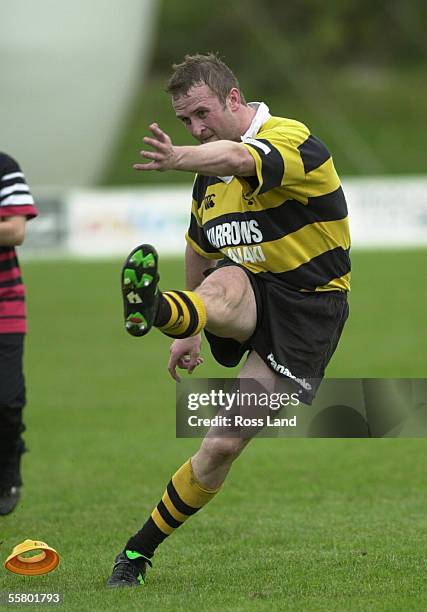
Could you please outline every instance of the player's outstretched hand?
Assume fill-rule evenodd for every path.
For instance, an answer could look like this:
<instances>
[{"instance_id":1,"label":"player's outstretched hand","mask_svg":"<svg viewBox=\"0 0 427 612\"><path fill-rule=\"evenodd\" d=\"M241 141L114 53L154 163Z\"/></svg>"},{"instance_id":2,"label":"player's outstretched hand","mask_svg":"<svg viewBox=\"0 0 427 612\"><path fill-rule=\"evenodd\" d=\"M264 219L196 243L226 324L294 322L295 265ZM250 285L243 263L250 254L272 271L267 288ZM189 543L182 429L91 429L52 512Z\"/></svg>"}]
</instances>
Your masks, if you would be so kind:
<instances>
[{"instance_id":1,"label":"player's outstretched hand","mask_svg":"<svg viewBox=\"0 0 427 612\"><path fill-rule=\"evenodd\" d=\"M173 379L180 383L182 381L176 371L176 368L186 369L190 375L198 365L202 364L204 360L200 357L201 341L201 336L199 333L198 335L188 338L174 340L170 348L170 353L168 365L168 370Z\"/></svg>"},{"instance_id":2,"label":"player's outstretched hand","mask_svg":"<svg viewBox=\"0 0 427 612\"><path fill-rule=\"evenodd\" d=\"M152 171L150 170L164 171L174 169L177 158L176 151L169 136L164 132L162 131L157 123L152 123L149 128L153 135L153 137L144 137L144 142L153 148L153 151L143 150L140 151L141 156L151 161L147 163L138 164L134 164L133 168L140 171Z\"/></svg>"}]
</instances>

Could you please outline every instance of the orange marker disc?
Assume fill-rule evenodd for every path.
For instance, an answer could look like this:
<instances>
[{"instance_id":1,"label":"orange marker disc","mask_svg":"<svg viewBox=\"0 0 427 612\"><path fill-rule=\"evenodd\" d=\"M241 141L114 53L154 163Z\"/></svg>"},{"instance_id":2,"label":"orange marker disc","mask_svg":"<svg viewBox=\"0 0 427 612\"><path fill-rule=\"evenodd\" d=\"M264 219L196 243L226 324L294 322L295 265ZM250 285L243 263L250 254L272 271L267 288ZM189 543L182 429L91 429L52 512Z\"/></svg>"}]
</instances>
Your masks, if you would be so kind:
<instances>
[{"instance_id":1,"label":"orange marker disc","mask_svg":"<svg viewBox=\"0 0 427 612\"><path fill-rule=\"evenodd\" d=\"M60 559L57 551L44 542L27 539L13 548L12 552L6 560L5 565L6 569L16 574L29 575L39 575L48 573L52 571L58 566ZM26 554L35 551L39 551L39 554L28 555Z\"/></svg>"}]
</instances>

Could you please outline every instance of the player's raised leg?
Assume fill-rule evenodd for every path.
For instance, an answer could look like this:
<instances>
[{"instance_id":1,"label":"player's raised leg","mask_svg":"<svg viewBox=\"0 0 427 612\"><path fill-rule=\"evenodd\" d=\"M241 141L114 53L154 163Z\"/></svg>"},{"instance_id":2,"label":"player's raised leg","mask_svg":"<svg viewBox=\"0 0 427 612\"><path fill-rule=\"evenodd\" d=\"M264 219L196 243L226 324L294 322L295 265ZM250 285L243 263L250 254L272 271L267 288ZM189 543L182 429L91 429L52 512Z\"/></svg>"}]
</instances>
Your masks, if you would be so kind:
<instances>
[{"instance_id":1,"label":"player's raised leg","mask_svg":"<svg viewBox=\"0 0 427 612\"><path fill-rule=\"evenodd\" d=\"M193 336L200 332L206 322L206 311L203 301L196 293L189 291L173 291L161 292L158 287L159 280L158 267L158 256L154 247L146 244L134 248L127 258L122 269L121 281L124 306L125 329L133 336L143 336L149 332L153 325L159 328L163 333L174 338L179 338Z\"/></svg>"},{"instance_id":2,"label":"player's raised leg","mask_svg":"<svg viewBox=\"0 0 427 612\"><path fill-rule=\"evenodd\" d=\"M138 337L146 335L154 326L167 335L177 339L195 336L205 327L208 331L221 337L229 337L241 342L252 336L256 322L256 304L252 289L246 273L237 266L229 266L216 270L194 291L171 290L163 292L159 290L158 254L153 246L146 244L134 248L124 263L121 276L125 326L130 334Z\"/></svg>"}]
</instances>

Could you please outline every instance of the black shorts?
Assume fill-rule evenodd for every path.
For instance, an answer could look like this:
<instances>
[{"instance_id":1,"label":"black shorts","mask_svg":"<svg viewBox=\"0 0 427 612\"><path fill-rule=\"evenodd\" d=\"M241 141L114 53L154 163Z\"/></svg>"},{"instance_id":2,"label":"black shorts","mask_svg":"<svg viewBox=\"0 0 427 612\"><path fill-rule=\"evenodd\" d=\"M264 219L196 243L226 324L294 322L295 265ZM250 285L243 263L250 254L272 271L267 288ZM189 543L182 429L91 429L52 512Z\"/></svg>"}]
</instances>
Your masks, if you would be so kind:
<instances>
[{"instance_id":1,"label":"black shorts","mask_svg":"<svg viewBox=\"0 0 427 612\"><path fill-rule=\"evenodd\" d=\"M255 350L271 370L280 376L292 380L299 387L301 400L305 403L311 404L317 389L324 375L324 371L336 348L349 312L346 292L335 291L327 292L303 292L293 291L280 283L264 279L233 262L226 260L220 262L219 267L236 265L245 271L250 281L255 295L257 310L257 322L255 330L251 338L243 344L231 339L219 337L205 330L205 334L216 362L227 367L235 367L247 351ZM206 273L214 272L216 267Z\"/></svg>"}]
</instances>

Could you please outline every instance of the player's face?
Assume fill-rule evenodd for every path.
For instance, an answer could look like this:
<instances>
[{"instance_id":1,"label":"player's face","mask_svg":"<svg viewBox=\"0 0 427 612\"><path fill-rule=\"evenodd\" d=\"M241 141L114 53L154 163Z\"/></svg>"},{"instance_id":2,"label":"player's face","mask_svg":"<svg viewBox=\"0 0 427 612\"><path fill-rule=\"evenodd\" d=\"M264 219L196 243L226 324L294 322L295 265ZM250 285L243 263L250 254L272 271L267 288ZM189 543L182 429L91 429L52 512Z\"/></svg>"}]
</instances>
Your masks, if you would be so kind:
<instances>
[{"instance_id":1,"label":"player's face","mask_svg":"<svg viewBox=\"0 0 427 612\"><path fill-rule=\"evenodd\" d=\"M187 93L173 98L172 102L176 115L184 124L193 137L203 144L223 139L239 141L241 136L236 111L240 105L240 100L237 90L232 90L224 105L205 83L192 87Z\"/></svg>"}]
</instances>

